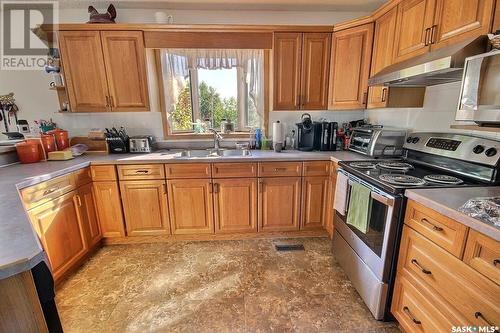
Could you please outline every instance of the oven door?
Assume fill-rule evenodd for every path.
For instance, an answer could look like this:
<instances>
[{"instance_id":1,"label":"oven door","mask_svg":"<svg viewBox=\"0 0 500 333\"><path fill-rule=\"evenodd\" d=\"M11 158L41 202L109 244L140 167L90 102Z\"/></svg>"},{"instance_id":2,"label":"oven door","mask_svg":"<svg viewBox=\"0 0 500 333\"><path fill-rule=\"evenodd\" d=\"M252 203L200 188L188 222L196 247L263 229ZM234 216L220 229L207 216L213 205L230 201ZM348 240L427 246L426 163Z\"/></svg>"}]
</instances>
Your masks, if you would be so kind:
<instances>
[{"instance_id":1,"label":"oven door","mask_svg":"<svg viewBox=\"0 0 500 333\"><path fill-rule=\"evenodd\" d=\"M337 171L343 173L348 177L347 196L347 203L350 199L350 189L353 183L357 183L369 188L371 191L371 211L369 214L369 227L366 233L361 232L356 228L347 224L346 219L349 208L349 204L347 205L347 209L344 215L336 213L335 228L338 232L374 274L380 282L388 282L395 248L395 237L398 227L402 197L389 194L381 190L353 175L342 170Z\"/></svg>"}]
</instances>

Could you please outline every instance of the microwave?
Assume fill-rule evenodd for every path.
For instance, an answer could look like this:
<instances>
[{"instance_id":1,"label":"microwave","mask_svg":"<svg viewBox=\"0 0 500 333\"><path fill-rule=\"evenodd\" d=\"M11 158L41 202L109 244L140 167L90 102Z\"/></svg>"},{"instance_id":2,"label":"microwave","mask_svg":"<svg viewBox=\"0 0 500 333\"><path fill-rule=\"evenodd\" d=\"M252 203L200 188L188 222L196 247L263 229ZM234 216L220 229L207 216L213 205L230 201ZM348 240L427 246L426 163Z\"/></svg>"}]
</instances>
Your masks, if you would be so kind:
<instances>
[{"instance_id":1,"label":"microwave","mask_svg":"<svg viewBox=\"0 0 500 333\"><path fill-rule=\"evenodd\" d=\"M464 65L464 69L461 89L456 117L456 120L463 121L472 121L484 126L500 126L500 50L494 50L490 52L466 58Z\"/></svg>"}]
</instances>

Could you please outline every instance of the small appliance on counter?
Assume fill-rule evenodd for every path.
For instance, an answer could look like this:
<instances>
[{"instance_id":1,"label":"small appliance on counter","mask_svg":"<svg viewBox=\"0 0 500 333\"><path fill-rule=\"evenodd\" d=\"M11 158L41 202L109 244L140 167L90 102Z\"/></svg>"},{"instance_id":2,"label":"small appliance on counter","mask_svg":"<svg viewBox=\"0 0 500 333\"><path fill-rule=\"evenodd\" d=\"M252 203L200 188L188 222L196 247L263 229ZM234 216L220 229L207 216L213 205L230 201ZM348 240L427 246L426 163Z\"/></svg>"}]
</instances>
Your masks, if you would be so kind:
<instances>
[{"instance_id":1,"label":"small appliance on counter","mask_svg":"<svg viewBox=\"0 0 500 333\"><path fill-rule=\"evenodd\" d=\"M315 131L316 129L309 113L304 113L301 117L301 121L296 124L297 128L297 149L301 151L310 151L314 150Z\"/></svg>"},{"instance_id":2,"label":"small appliance on counter","mask_svg":"<svg viewBox=\"0 0 500 333\"><path fill-rule=\"evenodd\" d=\"M150 135L141 135L139 136L133 136L129 138L129 149L130 153L149 153L153 152L156 148L156 141L154 136Z\"/></svg>"},{"instance_id":3,"label":"small appliance on counter","mask_svg":"<svg viewBox=\"0 0 500 333\"><path fill-rule=\"evenodd\" d=\"M404 129L388 128L378 125L366 125L354 128L350 139L349 150L373 157L382 157L401 156L403 152L403 147L405 140L406 132Z\"/></svg>"},{"instance_id":4,"label":"small appliance on counter","mask_svg":"<svg viewBox=\"0 0 500 333\"><path fill-rule=\"evenodd\" d=\"M119 131L114 127L110 129L106 128L105 131L106 140L109 149L109 153L127 153L129 150L129 137L126 132L122 126Z\"/></svg>"}]
</instances>

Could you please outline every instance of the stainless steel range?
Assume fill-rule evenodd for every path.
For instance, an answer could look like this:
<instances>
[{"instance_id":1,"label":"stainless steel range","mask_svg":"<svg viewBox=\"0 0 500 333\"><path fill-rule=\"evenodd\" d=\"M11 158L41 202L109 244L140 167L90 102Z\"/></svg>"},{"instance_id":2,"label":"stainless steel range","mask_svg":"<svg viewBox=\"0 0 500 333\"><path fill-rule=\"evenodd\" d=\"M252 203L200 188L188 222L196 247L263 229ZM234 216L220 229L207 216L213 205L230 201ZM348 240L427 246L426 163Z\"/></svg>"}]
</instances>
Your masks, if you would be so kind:
<instances>
[{"instance_id":1,"label":"stainless steel range","mask_svg":"<svg viewBox=\"0 0 500 333\"><path fill-rule=\"evenodd\" d=\"M500 155L500 142L471 136L442 133L422 133L409 133L404 145L405 155L399 159L358 161L341 161L337 179L335 229L333 244L334 255L377 320L387 320L391 318L389 311L397 261L397 256L406 203L404 196L405 190L411 188L459 187L468 186L488 186L500 183L499 167ZM370 193L366 233L347 223L348 212L359 202L350 202L351 191L354 184L359 184L369 189Z\"/></svg>"}]
</instances>

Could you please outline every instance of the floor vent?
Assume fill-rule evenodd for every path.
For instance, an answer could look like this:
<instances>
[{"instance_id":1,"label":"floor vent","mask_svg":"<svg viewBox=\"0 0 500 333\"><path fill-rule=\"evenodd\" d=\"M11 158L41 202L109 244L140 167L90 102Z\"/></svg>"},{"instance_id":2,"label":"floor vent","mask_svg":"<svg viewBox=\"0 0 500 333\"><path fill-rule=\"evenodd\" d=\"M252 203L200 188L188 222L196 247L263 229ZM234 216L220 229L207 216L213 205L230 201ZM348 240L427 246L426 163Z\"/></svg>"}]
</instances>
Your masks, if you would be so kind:
<instances>
[{"instance_id":1,"label":"floor vent","mask_svg":"<svg viewBox=\"0 0 500 333\"><path fill-rule=\"evenodd\" d=\"M303 245L304 244L285 244L281 245L275 244L275 247L277 251L304 251L305 249Z\"/></svg>"}]
</instances>

